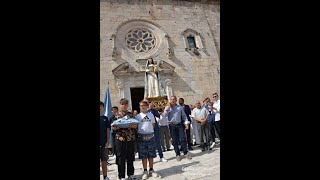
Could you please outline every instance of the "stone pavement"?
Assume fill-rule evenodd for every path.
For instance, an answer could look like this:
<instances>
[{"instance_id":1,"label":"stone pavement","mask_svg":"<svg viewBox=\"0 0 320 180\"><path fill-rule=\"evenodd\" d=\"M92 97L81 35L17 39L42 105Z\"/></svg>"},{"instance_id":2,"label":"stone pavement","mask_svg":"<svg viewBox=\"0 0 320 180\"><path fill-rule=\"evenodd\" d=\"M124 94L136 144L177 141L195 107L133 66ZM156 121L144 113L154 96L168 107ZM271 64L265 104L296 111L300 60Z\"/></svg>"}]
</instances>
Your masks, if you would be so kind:
<instances>
[{"instance_id":1,"label":"stone pavement","mask_svg":"<svg viewBox=\"0 0 320 180\"><path fill-rule=\"evenodd\" d=\"M168 180L220 180L220 148L218 144L213 150L202 152L200 147L194 146L193 147L194 150L191 151L193 159L189 160L184 158L179 162L176 160L174 150L163 152L164 156L169 162L160 162L159 156L154 159L154 168L157 173L162 177L160 178L149 177L148 180L155 180L159 179ZM117 166L115 163L115 156L110 158L109 163L113 164L108 167L108 177L112 180L117 180L117 173L118 175ZM135 176L140 180L143 172L142 163L140 159L138 159L138 154L136 154L136 159L134 162L135 172ZM102 173L100 170L101 177L100 180L103 180ZM170 148L173 149L173 147Z\"/></svg>"}]
</instances>

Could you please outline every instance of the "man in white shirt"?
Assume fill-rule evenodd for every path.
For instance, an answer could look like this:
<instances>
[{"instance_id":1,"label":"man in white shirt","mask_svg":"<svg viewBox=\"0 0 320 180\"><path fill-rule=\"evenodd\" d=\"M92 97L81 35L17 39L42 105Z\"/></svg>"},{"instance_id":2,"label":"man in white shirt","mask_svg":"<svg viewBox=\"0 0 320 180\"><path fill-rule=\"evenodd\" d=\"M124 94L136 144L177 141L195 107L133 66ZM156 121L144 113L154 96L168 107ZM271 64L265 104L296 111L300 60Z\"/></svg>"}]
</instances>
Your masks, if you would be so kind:
<instances>
[{"instance_id":1,"label":"man in white shirt","mask_svg":"<svg viewBox=\"0 0 320 180\"><path fill-rule=\"evenodd\" d=\"M220 140L220 102L218 93L214 93L213 96L214 103L213 104L213 110L215 114L215 128L218 134Z\"/></svg>"},{"instance_id":2,"label":"man in white shirt","mask_svg":"<svg viewBox=\"0 0 320 180\"><path fill-rule=\"evenodd\" d=\"M160 129L160 133L161 145L163 152L168 151L170 151L171 142L170 141L171 138L169 128L168 119L162 115L164 113L160 113L160 118L158 122L159 124ZM166 144L166 148L165 146Z\"/></svg>"},{"instance_id":3,"label":"man in white shirt","mask_svg":"<svg viewBox=\"0 0 320 180\"><path fill-rule=\"evenodd\" d=\"M208 111L205 107L201 106L201 104L199 100L196 103L196 108L193 110L191 115L197 122L198 131L200 135L200 146L202 147L202 151L208 150L210 149L211 151L211 148L209 148L210 143L209 138L209 125L207 122L209 112ZM204 134L205 136L206 143L204 143Z\"/></svg>"}]
</instances>

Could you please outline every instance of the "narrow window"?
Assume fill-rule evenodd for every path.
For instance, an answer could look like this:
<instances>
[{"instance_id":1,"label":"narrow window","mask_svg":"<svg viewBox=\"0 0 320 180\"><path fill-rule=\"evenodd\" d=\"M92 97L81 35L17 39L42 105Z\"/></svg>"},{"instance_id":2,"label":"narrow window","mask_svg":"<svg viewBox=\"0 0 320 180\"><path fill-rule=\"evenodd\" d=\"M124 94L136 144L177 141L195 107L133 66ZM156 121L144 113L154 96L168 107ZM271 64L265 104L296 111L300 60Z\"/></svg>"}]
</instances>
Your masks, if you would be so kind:
<instances>
[{"instance_id":1,"label":"narrow window","mask_svg":"<svg viewBox=\"0 0 320 180\"><path fill-rule=\"evenodd\" d=\"M188 46L189 44L189 49L194 48L196 48L195 38L191 36L189 36L188 38L187 36Z\"/></svg>"}]
</instances>

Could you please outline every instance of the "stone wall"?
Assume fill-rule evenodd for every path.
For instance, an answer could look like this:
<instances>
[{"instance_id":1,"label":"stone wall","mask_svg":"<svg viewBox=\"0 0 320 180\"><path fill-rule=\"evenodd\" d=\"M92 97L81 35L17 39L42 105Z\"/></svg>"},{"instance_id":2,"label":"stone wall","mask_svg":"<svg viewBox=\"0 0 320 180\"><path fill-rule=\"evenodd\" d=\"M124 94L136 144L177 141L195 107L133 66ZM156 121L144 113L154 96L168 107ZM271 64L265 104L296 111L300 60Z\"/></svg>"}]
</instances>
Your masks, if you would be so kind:
<instances>
[{"instance_id":1,"label":"stone wall","mask_svg":"<svg viewBox=\"0 0 320 180\"><path fill-rule=\"evenodd\" d=\"M197 99L202 100L206 97L211 97L213 92L220 92L220 62L219 58L220 44L220 5L215 1L188 1L158 0L100 0L100 36L101 40L100 61L100 93L101 100L103 100L106 86L109 83L110 92L113 105L118 105L122 95L123 96L130 99L130 94L128 89L131 87L140 87L143 83L144 77L140 70L136 59L144 59L150 56L156 61L163 61L174 67L174 72L165 77L171 79L173 94L178 97L183 97L186 104L194 104ZM133 53L126 49L120 41L124 38L119 30L123 31L136 21L144 24L152 29L157 29L155 34L158 34L158 38L159 47L155 52L150 54L146 53ZM188 32L188 28L191 32L199 33L197 42L201 42L198 56L186 49L186 44L182 32ZM126 74L119 76L114 76L113 70L126 62L130 64ZM121 86L123 89L123 95L120 92Z\"/></svg>"}]
</instances>

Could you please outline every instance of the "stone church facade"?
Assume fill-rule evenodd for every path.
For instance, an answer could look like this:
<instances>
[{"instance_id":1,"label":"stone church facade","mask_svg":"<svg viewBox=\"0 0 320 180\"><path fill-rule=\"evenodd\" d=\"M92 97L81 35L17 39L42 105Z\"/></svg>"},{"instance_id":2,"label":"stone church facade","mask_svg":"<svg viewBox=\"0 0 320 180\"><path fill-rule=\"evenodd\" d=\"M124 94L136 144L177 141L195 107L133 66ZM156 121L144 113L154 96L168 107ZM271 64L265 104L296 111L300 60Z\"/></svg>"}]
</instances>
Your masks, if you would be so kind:
<instances>
[{"instance_id":1,"label":"stone church facade","mask_svg":"<svg viewBox=\"0 0 320 180\"><path fill-rule=\"evenodd\" d=\"M160 69L159 76L160 85L165 91L168 96L175 95L179 98L183 96L186 104L194 104L196 100L202 100L206 97L211 97L214 92L220 93L220 6L220 1L216 0L122 0L100 0L100 99L103 100L107 84L109 87L111 99L113 106L118 106L120 98L127 98L129 101L129 110L138 108L138 102L143 99L144 89L145 67L147 59L152 59Z\"/></svg>"}]
</instances>

